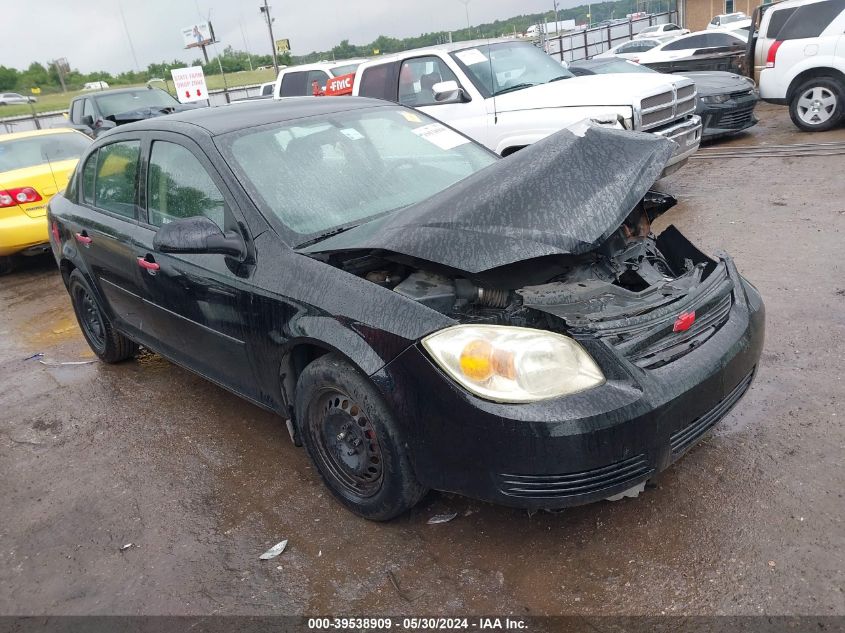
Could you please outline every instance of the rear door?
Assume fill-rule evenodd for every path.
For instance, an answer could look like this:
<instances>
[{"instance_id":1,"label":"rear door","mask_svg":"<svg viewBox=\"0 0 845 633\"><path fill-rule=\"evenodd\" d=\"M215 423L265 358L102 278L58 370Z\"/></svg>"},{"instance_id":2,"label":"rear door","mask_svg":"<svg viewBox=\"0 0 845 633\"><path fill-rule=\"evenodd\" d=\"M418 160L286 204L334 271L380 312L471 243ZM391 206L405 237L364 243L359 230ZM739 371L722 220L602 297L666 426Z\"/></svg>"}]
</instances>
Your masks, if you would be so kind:
<instances>
[{"instance_id":1,"label":"rear door","mask_svg":"<svg viewBox=\"0 0 845 633\"><path fill-rule=\"evenodd\" d=\"M142 171L142 194L145 210L140 227L137 255L141 266L144 330L153 348L209 378L250 397L256 397L256 383L247 350L246 340L251 301L250 281L254 268L220 254L167 254L158 252L152 247L156 232L163 225L178 219L203 215L214 221L222 231L234 230L246 236L247 230L233 197L200 147L179 134L156 133L149 141L144 153L147 158Z\"/></svg>"},{"instance_id":2,"label":"rear door","mask_svg":"<svg viewBox=\"0 0 845 633\"><path fill-rule=\"evenodd\" d=\"M105 301L107 314L119 329L136 339L141 333L142 323L138 267L136 262L134 241L138 226L137 190L141 141L136 138L126 138L104 145L89 156L83 166L78 208L79 212L71 229L81 258L87 267L92 281Z\"/></svg>"}]
</instances>

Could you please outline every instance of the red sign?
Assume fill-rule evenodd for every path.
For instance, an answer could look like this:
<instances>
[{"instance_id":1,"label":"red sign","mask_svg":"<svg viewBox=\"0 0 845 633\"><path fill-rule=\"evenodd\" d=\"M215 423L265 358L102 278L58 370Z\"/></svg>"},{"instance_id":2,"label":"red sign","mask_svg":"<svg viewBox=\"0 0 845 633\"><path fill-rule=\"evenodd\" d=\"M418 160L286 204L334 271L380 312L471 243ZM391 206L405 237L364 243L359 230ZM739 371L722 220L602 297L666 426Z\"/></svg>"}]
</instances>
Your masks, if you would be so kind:
<instances>
[{"instance_id":1,"label":"red sign","mask_svg":"<svg viewBox=\"0 0 845 633\"><path fill-rule=\"evenodd\" d=\"M693 312L684 313L680 314L674 323L673 332L680 332L688 330L694 324L696 317L694 310Z\"/></svg>"},{"instance_id":2,"label":"red sign","mask_svg":"<svg viewBox=\"0 0 845 633\"><path fill-rule=\"evenodd\" d=\"M353 90L353 85L355 77L355 73L339 76L328 80L325 91L325 96L334 96L351 95Z\"/></svg>"}]
</instances>

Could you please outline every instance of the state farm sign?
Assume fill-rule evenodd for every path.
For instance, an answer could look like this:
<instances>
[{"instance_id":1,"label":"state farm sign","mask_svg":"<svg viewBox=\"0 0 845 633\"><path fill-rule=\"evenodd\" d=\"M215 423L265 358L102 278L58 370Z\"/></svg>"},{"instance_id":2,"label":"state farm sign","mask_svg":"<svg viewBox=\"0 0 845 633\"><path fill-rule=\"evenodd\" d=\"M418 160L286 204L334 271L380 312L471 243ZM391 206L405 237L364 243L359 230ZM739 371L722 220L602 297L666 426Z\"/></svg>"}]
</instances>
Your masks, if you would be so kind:
<instances>
[{"instance_id":1,"label":"state farm sign","mask_svg":"<svg viewBox=\"0 0 845 633\"><path fill-rule=\"evenodd\" d=\"M181 103L186 103L208 99L208 93L203 71L201 67L191 67L170 70L178 98Z\"/></svg>"}]
</instances>

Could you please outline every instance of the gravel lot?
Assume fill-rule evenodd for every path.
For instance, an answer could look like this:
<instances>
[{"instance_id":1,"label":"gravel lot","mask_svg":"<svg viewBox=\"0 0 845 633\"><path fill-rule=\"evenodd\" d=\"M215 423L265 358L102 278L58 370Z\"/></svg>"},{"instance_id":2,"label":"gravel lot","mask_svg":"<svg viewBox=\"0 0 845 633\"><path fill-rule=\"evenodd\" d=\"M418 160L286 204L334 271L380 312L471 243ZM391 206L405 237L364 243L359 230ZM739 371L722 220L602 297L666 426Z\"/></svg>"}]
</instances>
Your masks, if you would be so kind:
<instances>
[{"instance_id":1,"label":"gravel lot","mask_svg":"<svg viewBox=\"0 0 845 633\"><path fill-rule=\"evenodd\" d=\"M322 486L304 451L292 446L282 421L152 354L115 367L94 363L54 367L26 358L39 352L50 362L91 360L53 261L32 260L0 284L0 614L518 614L782 614L845 615L845 467L845 266L841 252L845 230L845 156L823 157L696 160L659 185L682 202L659 222L675 224L705 251L727 250L767 303L767 341L758 378L749 393L716 430L639 498L535 515L433 492L412 512L389 524L371 524L342 509ZM760 106L761 125L724 146L845 141L845 129L811 136L795 131L784 108ZM274 561L258 561L261 552L286 537L289 549ZM460 516L446 525L426 525L429 516L454 510Z\"/></svg>"}]
</instances>

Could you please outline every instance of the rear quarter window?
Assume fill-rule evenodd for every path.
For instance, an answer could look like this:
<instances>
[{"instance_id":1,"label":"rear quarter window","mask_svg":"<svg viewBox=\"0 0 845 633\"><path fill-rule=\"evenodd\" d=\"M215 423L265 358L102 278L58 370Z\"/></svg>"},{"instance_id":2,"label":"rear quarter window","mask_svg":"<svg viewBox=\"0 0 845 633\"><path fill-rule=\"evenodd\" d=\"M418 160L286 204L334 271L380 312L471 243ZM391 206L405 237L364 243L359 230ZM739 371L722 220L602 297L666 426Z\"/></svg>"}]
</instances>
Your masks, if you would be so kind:
<instances>
[{"instance_id":1,"label":"rear quarter window","mask_svg":"<svg viewBox=\"0 0 845 633\"><path fill-rule=\"evenodd\" d=\"M797 7L795 11L787 20L776 36L777 40L787 40L802 39L818 37L845 8L845 0L824 0L822 1Z\"/></svg>"},{"instance_id":2,"label":"rear quarter window","mask_svg":"<svg viewBox=\"0 0 845 633\"><path fill-rule=\"evenodd\" d=\"M772 9L771 17L767 28L765 37L771 39L776 39L779 32L789 17L796 11L797 7L795 8L787 8L778 10Z\"/></svg>"}]
</instances>

